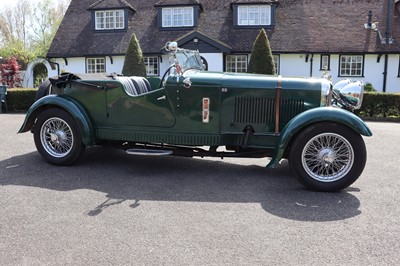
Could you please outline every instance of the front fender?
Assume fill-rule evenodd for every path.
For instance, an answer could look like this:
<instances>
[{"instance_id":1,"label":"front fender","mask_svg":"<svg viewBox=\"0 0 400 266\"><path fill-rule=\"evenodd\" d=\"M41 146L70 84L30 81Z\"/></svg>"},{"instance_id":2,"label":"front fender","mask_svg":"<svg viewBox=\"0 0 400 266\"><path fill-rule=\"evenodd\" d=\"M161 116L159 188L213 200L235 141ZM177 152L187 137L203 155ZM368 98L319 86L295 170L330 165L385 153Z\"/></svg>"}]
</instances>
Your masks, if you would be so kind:
<instances>
[{"instance_id":1,"label":"front fender","mask_svg":"<svg viewBox=\"0 0 400 266\"><path fill-rule=\"evenodd\" d=\"M279 140L275 147L274 154L270 162L267 166L271 168L275 167L282 158L287 147L292 138L304 128L314 123L330 121L341 124L347 126L352 129L356 132L362 135L367 136L372 136L372 132L364 122L364 121L357 116L350 112L339 108L331 107L323 107L319 108L315 108L304 112L298 115L291 120L284 128L281 132Z\"/></svg>"},{"instance_id":2,"label":"front fender","mask_svg":"<svg viewBox=\"0 0 400 266\"><path fill-rule=\"evenodd\" d=\"M44 110L51 108L61 108L68 112L75 120L79 127L82 134L82 140L84 144L89 146L94 144L94 129L92 125L91 120L89 116L83 107L75 100L71 98L66 96L54 95L48 95L36 101L28 110L23 124L18 132L19 133L27 132L32 129L37 118Z\"/></svg>"}]
</instances>

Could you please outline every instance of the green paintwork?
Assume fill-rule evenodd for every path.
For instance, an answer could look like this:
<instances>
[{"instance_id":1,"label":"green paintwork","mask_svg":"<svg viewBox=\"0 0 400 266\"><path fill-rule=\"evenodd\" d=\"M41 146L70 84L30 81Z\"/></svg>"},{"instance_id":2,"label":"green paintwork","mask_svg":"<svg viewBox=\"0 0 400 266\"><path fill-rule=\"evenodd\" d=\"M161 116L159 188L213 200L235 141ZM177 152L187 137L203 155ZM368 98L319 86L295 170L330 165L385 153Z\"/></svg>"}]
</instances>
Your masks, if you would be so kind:
<instances>
[{"instance_id":1,"label":"green paintwork","mask_svg":"<svg viewBox=\"0 0 400 266\"><path fill-rule=\"evenodd\" d=\"M150 92L134 96L128 95L119 81L109 77L80 80L83 82L97 85L97 87L77 82L73 82L67 85L60 96L48 96L39 100L29 109L25 122L19 132L25 132L31 128L36 118L44 108L53 105L64 109L72 115L79 124L86 145L90 145L106 140L162 143L193 146L239 146L244 144L245 139L244 130L249 125L255 130L246 143L246 147L274 150L274 156L270 164L272 166L281 159L288 144L293 136L306 126L321 121L332 121L346 125L362 135L370 136L371 132L361 119L349 112L336 108L321 107L321 79L281 78L263 75L211 72L196 70L187 70L182 75L172 74L168 77L165 87L157 88L160 81L154 78ZM281 86L279 128L275 128L276 111L275 100L279 78ZM203 122L203 98L209 99L209 122ZM191 86L183 84L190 78Z\"/></svg>"},{"instance_id":2,"label":"green paintwork","mask_svg":"<svg viewBox=\"0 0 400 266\"><path fill-rule=\"evenodd\" d=\"M38 100L31 106L26 115L25 120L18 133L22 133L28 131L32 128L34 122L38 115L44 110L52 107L61 108L67 111L77 122L82 134L83 143L86 145L93 145L95 138L94 129L90 117L85 110L77 101L72 98L65 96L53 95L49 95Z\"/></svg>"},{"instance_id":3,"label":"green paintwork","mask_svg":"<svg viewBox=\"0 0 400 266\"><path fill-rule=\"evenodd\" d=\"M278 142L275 148L273 157L268 166L272 168L277 164L282 157L286 148L293 136L297 134L301 130L311 124L324 121L330 121L338 123L345 125L349 127L358 133L365 136L372 136L372 133L365 123L358 117L352 113L338 108L330 107L324 107L320 108L315 108L302 113L292 119L285 127L282 131Z\"/></svg>"}]
</instances>

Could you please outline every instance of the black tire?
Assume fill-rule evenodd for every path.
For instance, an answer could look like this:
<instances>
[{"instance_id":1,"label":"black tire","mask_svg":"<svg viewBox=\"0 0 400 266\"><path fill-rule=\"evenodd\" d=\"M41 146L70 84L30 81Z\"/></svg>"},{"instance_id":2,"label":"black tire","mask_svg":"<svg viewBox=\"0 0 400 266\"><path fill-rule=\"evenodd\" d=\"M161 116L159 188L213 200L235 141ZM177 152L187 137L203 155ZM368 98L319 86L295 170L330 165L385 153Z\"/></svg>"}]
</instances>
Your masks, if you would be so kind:
<instances>
[{"instance_id":1,"label":"black tire","mask_svg":"<svg viewBox=\"0 0 400 266\"><path fill-rule=\"evenodd\" d=\"M361 174L365 166L367 155L365 144L361 136L351 129L343 125L331 122L322 122L310 126L301 131L294 140L291 146L289 157L289 164L296 177L306 188L317 191L329 192L333 192L341 190L349 186L356 181Z\"/></svg>"},{"instance_id":2,"label":"black tire","mask_svg":"<svg viewBox=\"0 0 400 266\"><path fill-rule=\"evenodd\" d=\"M85 148L84 144L82 142L82 136L76 121L65 111L61 109L49 109L40 114L35 124L34 131L34 140L37 150L44 159L50 163L56 165L69 165L75 162L83 152Z\"/></svg>"}]
</instances>

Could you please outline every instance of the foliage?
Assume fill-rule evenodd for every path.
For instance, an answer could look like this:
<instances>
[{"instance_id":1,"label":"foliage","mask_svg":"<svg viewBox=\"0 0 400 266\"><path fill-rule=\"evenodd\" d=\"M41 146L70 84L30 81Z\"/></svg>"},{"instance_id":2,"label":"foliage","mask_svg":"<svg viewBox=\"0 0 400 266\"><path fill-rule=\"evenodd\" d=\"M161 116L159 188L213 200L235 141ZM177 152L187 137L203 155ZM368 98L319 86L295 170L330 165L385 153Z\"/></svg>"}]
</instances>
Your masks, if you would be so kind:
<instances>
[{"instance_id":1,"label":"foliage","mask_svg":"<svg viewBox=\"0 0 400 266\"><path fill-rule=\"evenodd\" d=\"M14 89L9 89L7 92L7 104L9 112L24 111L28 110L30 106L34 103L35 96L37 92L37 89L24 88Z\"/></svg>"},{"instance_id":2,"label":"foliage","mask_svg":"<svg viewBox=\"0 0 400 266\"><path fill-rule=\"evenodd\" d=\"M362 108L356 112L362 117L377 118L400 118L400 94L384 93L368 93L368 92L364 94Z\"/></svg>"},{"instance_id":3,"label":"foliage","mask_svg":"<svg viewBox=\"0 0 400 266\"><path fill-rule=\"evenodd\" d=\"M135 34L133 33L125 55L125 58L123 67L122 74L126 76L140 76L145 77L147 76L142 51L139 43L137 39Z\"/></svg>"},{"instance_id":4,"label":"foliage","mask_svg":"<svg viewBox=\"0 0 400 266\"><path fill-rule=\"evenodd\" d=\"M254 43L251 54L248 70L249 73L268 74L275 75L275 66L271 50L269 41L266 33L264 29L261 29Z\"/></svg>"},{"instance_id":5,"label":"foliage","mask_svg":"<svg viewBox=\"0 0 400 266\"><path fill-rule=\"evenodd\" d=\"M364 91L369 92L376 92L376 90L371 83L369 83L369 82L365 84L364 87Z\"/></svg>"},{"instance_id":6,"label":"foliage","mask_svg":"<svg viewBox=\"0 0 400 266\"><path fill-rule=\"evenodd\" d=\"M20 76L20 66L17 61L15 57L11 57L7 59L5 63L1 64L0 65L0 81L1 83L6 85L9 87L15 87L20 86L22 79Z\"/></svg>"},{"instance_id":7,"label":"foliage","mask_svg":"<svg viewBox=\"0 0 400 266\"><path fill-rule=\"evenodd\" d=\"M35 65L33 69L34 85L34 87L39 87L40 84L48 77L48 73L47 69L43 63L39 63Z\"/></svg>"},{"instance_id":8,"label":"foliage","mask_svg":"<svg viewBox=\"0 0 400 266\"><path fill-rule=\"evenodd\" d=\"M46 57L47 52L60 24L70 0L62 0L58 1L52 0L41 0L37 2L26 0L17 0L16 5L11 8L7 6L0 11L0 56L4 58L15 56L24 66L37 57Z\"/></svg>"}]
</instances>

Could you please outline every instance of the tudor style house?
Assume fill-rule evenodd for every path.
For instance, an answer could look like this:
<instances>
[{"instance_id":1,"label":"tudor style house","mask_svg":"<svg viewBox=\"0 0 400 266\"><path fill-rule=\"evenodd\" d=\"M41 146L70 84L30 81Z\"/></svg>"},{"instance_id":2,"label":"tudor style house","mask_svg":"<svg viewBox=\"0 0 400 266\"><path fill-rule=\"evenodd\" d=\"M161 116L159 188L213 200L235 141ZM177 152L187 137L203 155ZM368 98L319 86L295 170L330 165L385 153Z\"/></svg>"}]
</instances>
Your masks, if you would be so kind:
<instances>
[{"instance_id":1,"label":"tudor style house","mask_svg":"<svg viewBox=\"0 0 400 266\"><path fill-rule=\"evenodd\" d=\"M140 43L145 59L148 76L161 76L171 63L163 45L169 41L177 41L180 47L191 49L198 49L208 70L213 71L246 72L254 40L262 27L267 31L276 65L277 73L287 76L321 77L327 70L332 77L333 82L346 78L361 80L365 83L370 82L379 91L400 92L400 0L395 0L215 0L72 0L58 31L47 54L47 60L57 66L56 70L50 71L49 76L64 71L79 73L113 72L121 73L124 60L124 55L132 34L135 33Z\"/></svg>"}]
</instances>

